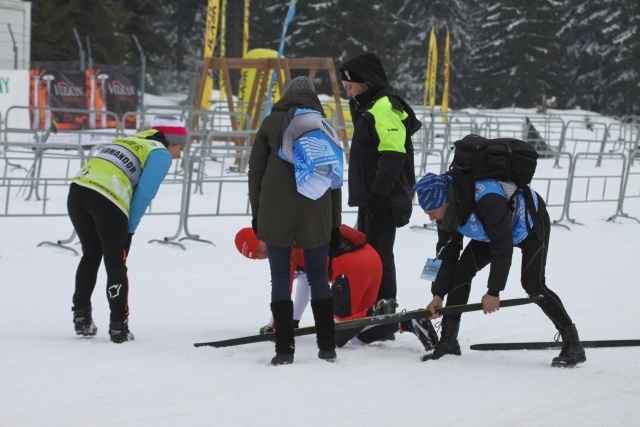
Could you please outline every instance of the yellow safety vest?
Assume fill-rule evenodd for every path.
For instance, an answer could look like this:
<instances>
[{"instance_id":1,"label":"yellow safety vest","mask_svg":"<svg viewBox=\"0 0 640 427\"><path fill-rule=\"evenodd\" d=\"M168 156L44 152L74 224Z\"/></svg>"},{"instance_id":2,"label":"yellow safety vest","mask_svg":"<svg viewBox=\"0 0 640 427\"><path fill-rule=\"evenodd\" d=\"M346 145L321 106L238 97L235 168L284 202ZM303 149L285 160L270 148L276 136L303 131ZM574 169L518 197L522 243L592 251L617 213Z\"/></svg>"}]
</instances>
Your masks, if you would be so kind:
<instances>
[{"instance_id":1,"label":"yellow safety vest","mask_svg":"<svg viewBox=\"0 0 640 427\"><path fill-rule=\"evenodd\" d=\"M77 184L97 191L117 205L128 217L132 195L147 161L148 156L154 149L167 149L161 142L143 138L157 131L153 130L147 130L130 137L118 138L103 148L89 160L75 176L73 182Z\"/></svg>"}]
</instances>

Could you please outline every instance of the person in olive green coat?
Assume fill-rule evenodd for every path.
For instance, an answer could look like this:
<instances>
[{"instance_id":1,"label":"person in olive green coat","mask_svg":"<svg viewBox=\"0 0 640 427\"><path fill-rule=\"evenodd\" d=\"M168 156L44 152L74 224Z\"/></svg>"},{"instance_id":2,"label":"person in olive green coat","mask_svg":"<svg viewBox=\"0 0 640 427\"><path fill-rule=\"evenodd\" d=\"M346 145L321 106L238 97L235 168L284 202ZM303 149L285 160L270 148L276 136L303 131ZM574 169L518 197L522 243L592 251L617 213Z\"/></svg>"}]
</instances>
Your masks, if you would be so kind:
<instances>
[{"instance_id":1,"label":"person in olive green coat","mask_svg":"<svg viewBox=\"0 0 640 427\"><path fill-rule=\"evenodd\" d=\"M303 249L307 275L311 289L311 304L317 329L318 357L330 361L335 359L335 332L333 316L333 299L327 276L327 255L339 245L342 203L341 189L329 188L314 201L297 190L294 166L279 155L282 143L285 120L291 117L292 109L310 109L325 115L312 81L306 77L297 77L288 83L280 100L273 105L271 112L263 121L255 137L249 162L249 195L252 212L252 226L258 238L266 243L271 271L271 308L276 326L276 355L270 363L277 365L292 363L295 346L293 332L293 305L289 291L290 261L291 247ZM335 128L325 130L335 134Z\"/></svg>"}]
</instances>

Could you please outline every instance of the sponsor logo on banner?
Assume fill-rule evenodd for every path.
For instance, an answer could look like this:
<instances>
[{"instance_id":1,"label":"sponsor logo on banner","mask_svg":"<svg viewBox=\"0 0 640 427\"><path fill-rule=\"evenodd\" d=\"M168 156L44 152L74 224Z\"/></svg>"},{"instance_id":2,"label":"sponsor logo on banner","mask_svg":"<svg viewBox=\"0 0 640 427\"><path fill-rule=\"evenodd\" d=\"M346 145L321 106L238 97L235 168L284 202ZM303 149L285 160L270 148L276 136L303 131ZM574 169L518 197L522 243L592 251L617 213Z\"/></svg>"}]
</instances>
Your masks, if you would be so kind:
<instances>
[{"instance_id":1,"label":"sponsor logo on banner","mask_svg":"<svg viewBox=\"0 0 640 427\"><path fill-rule=\"evenodd\" d=\"M37 107L31 109L31 128L45 130L55 123L59 131L89 129L112 128L121 125L125 128L136 128L136 119L134 114L125 118L126 113L136 112L138 107L137 94L138 72L126 72L116 69L99 69L80 71L67 71L43 69L30 70L30 86L29 107ZM2 81L0 81L0 95L3 89Z\"/></svg>"}]
</instances>

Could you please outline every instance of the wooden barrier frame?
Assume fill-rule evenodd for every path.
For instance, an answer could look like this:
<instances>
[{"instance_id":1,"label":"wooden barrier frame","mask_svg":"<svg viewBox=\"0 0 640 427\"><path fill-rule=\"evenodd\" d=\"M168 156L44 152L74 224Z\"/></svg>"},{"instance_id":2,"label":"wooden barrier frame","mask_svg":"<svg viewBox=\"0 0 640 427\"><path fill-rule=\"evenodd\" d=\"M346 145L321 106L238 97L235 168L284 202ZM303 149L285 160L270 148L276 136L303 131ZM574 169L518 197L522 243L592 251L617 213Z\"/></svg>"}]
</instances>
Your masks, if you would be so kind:
<instances>
[{"instance_id":1,"label":"wooden barrier frame","mask_svg":"<svg viewBox=\"0 0 640 427\"><path fill-rule=\"evenodd\" d=\"M252 130L256 130L259 126L267 90L267 82L271 71L275 72L279 93L282 93L285 85L291 78L291 70L308 70L308 78L314 79L318 70L324 70L328 72L333 96L336 103L337 128L345 147L348 148L348 140L346 132L334 62L332 58L265 58L255 59L211 57L206 59L200 77L194 106L198 109L201 105L202 95L206 80L211 70L219 70L225 82L231 82L229 70L234 69L255 69L256 73L251 90L246 112L252 119ZM230 112L235 112L235 107L230 85L225 85L225 91L228 108ZM236 121L232 119L232 126L234 130L239 130ZM254 102L257 98L261 102Z\"/></svg>"}]
</instances>

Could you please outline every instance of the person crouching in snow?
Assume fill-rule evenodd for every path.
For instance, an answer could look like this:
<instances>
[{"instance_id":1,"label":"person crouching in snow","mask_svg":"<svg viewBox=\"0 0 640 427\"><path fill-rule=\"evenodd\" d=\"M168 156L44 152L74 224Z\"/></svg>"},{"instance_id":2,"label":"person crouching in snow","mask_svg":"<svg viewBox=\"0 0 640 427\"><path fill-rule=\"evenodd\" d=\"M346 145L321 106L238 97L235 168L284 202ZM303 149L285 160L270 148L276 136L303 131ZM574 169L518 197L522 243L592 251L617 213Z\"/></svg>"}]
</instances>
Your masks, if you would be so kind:
<instances>
[{"instance_id":1,"label":"person crouching in snow","mask_svg":"<svg viewBox=\"0 0 640 427\"><path fill-rule=\"evenodd\" d=\"M446 174L440 175L428 173L414 185L420 206L432 221L436 221L438 232L436 254L441 264L432 288L433 299L427 306L433 314L431 318L441 317L435 310L442 306L444 296L447 295L447 306L466 304L469 298L471 281L484 266L490 265L487 293L482 297L483 310L485 314L497 311L500 305L500 292L505 288L512 260L514 246L520 248L522 253L521 283L523 288L551 321L562 336L564 344L559 356L552 359L552 367L571 367L586 361L585 351L579 339L577 330L557 294L547 287L545 281L545 271L550 231L550 221L544 200L528 186L519 191L514 183L487 179L475 181L475 194L465 195L467 185L457 185L463 178ZM458 337L461 314L443 316L441 338L433 353L423 356L422 361L434 360L446 355L461 355ZM529 212L525 206L524 191L531 193L537 212ZM517 191L513 215L510 206L511 196ZM463 236L471 239L461 253ZM542 220L533 222L534 215Z\"/></svg>"},{"instance_id":2,"label":"person crouching in snow","mask_svg":"<svg viewBox=\"0 0 640 427\"><path fill-rule=\"evenodd\" d=\"M364 233L343 224L341 228L341 241L334 258L328 260L328 278L332 286L334 319L339 322L391 313L397 306L396 299L380 300L376 301L382 274L382 264L379 256L373 247L365 242L366 237ZM339 348L350 342L354 344L367 344L382 340L392 333L409 331L416 334L427 351L432 350L438 341L437 333L429 319L416 319L408 321L349 329L336 330L336 343ZM293 289L293 281L296 281L293 309L294 327L298 327L301 318L310 298L310 290L304 268L304 260L301 249L294 248L291 253L290 270L290 293ZM247 227L239 231L234 240L239 252L247 258L260 260L268 258L265 242L260 242L251 228ZM274 332L276 326L272 315L268 324L260 329L261 334Z\"/></svg>"}]
</instances>

